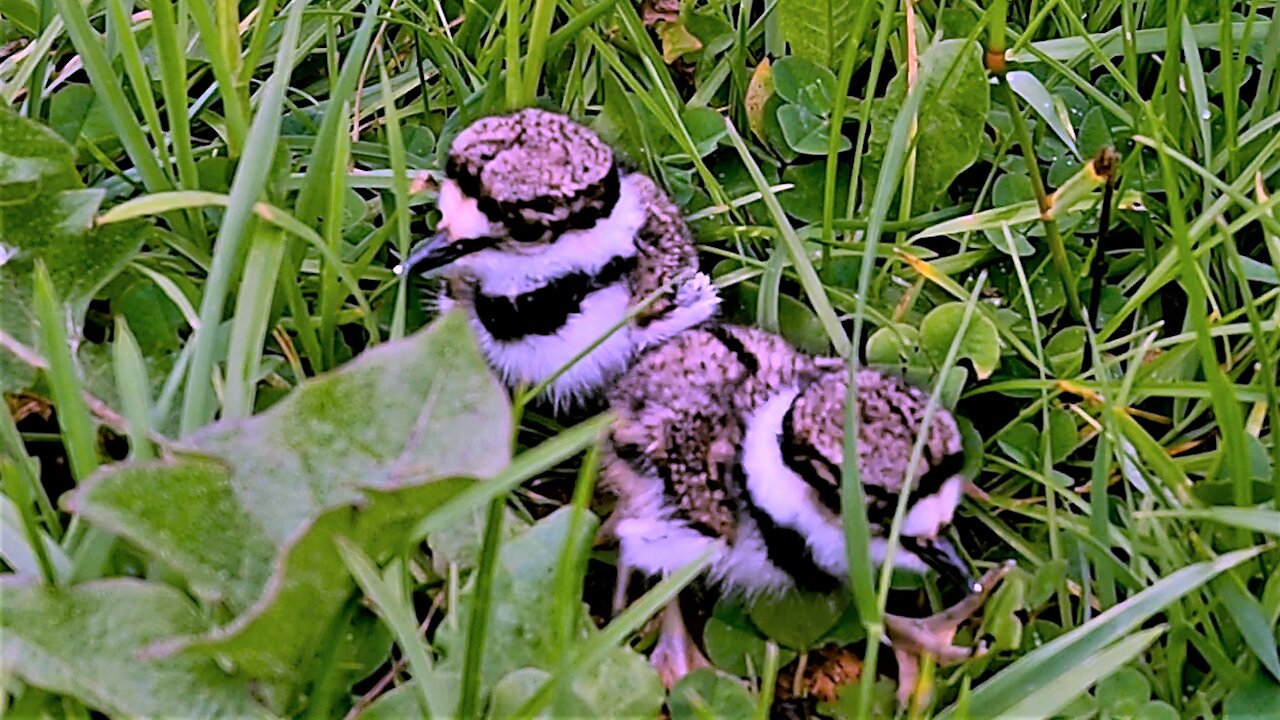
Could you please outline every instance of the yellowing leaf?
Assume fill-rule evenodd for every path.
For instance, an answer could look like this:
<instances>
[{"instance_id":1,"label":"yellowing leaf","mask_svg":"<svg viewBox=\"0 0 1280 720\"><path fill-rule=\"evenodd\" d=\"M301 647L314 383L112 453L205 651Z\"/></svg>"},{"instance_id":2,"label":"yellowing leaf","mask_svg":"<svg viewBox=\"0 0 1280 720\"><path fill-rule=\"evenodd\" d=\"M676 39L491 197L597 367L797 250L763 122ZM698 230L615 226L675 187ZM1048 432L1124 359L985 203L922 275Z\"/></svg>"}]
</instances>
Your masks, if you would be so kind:
<instances>
[{"instance_id":1,"label":"yellowing leaf","mask_svg":"<svg viewBox=\"0 0 1280 720\"><path fill-rule=\"evenodd\" d=\"M701 41L689 31L683 22L659 22L656 27L660 39L662 43L662 55L665 62L669 64L673 63L683 55L701 50L703 46Z\"/></svg>"},{"instance_id":2,"label":"yellowing leaf","mask_svg":"<svg viewBox=\"0 0 1280 720\"><path fill-rule=\"evenodd\" d=\"M744 100L749 126L758 139L765 142L765 108L769 99L774 95L774 89L772 69L770 61L766 56L756 67L749 81Z\"/></svg>"}]
</instances>

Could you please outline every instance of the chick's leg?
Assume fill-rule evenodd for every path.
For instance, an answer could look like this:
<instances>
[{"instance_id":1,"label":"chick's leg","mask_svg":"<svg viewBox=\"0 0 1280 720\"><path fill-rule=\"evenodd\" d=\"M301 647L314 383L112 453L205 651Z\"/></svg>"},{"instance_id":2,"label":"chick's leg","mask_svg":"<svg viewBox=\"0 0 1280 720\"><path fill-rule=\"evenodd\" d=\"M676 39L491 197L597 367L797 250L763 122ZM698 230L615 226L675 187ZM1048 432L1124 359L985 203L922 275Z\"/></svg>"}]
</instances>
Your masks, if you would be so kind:
<instances>
[{"instance_id":1,"label":"chick's leg","mask_svg":"<svg viewBox=\"0 0 1280 720\"><path fill-rule=\"evenodd\" d=\"M670 601L663 611L659 639L650 657L650 663L658 672L665 688L670 689L685 675L699 668L711 667L710 663L701 652L684 624L678 598Z\"/></svg>"},{"instance_id":2,"label":"chick's leg","mask_svg":"<svg viewBox=\"0 0 1280 720\"><path fill-rule=\"evenodd\" d=\"M894 651L899 667L899 684L897 696L900 704L906 706L916 683L920 657L926 654L932 655L942 665L951 665L972 657L984 655L987 649L981 645L975 649L952 645L957 630L980 609L992 590L1013 567L1013 562L1007 562L988 571L979 581L981 588L950 607L925 618L911 618L886 614L884 620L888 642Z\"/></svg>"}]
</instances>

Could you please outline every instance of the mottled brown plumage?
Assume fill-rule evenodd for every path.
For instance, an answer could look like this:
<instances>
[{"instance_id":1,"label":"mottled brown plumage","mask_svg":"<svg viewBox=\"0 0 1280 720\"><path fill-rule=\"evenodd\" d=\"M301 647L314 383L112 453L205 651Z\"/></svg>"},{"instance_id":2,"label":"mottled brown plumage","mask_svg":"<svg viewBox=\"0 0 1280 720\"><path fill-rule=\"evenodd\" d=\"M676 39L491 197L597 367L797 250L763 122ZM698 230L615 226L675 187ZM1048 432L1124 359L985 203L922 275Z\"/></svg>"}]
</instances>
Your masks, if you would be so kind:
<instances>
[{"instance_id":1,"label":"mottled brown plumage","mask_svg":"<svg viewBox=\"0 0 1280 720\"><path fill-rule=\"evenodd\" d=\"M835 361L811 357L794 349L781 337L758 329L725 324L688 330L642 355L608 394L616 416L610 435L611 460L606 463L606 479L623 501L622 514L628 513L627 501L659 489L677 501L677 515L726 537L734 537L738 520L731 475L742 434L742 418L777 387L816 377ZM654 478L660 478L666 487L653 489Z\"/></svg>"},{"instance_id":2,"label":"mottled brown plumage","mask_svg":"<svg viewBox=\"0 0 1280 720\"><path fill-rule=\"evenodd\" d=\"M778 335L740 326L710 325L685 331L643 355L608 394L615 415L605 459L605 481L619 497L615 529L621 545L620 574L624 581L633 567L654 575L669 573L710 551L710 579L730 592L751 596L786 592L793 589L834 590L847 578L847 553L839 510L848 368L840 359L809 356L796 350ZM923 573L932 569L949 574L975 594L949 610L923 621L886 614L886 626L900 663L908 665L918 653L929 652L947 663L971 656L972 650L951 645L956 627L974 613L1008 567L994 569L978 584L943 533L950 525L963 488L961 439L955 419L943 407L934 409L906 505L894 562L896 568ZM876 565L886 561L888 525L901 496L912 450L923 427L929 394L898 377L867 368L855 376L859 410L858 460L873 531L871 558ZM662 634L651 658L668 685L706 662L684 627L677 607L671 606L664 613Z\"/></svg>"},{"instance_id":3,"label":"mottled brown plumage","mask_svg":"<svg viewBox=\"0 0 1280 720\"><path fill-rule=\"evenodd\" d=\"M637 234L638 266L629 279L632 297L639 299L645 298L667 285L678 288L680 282L698 263L692 235L678 207L650 178L637 172L628 176L640 191L647 211L645 221ZM666 292L635 318L637 323L642 328L672 310L679 302L674 293Z\"/></svg>"},{"instance_id":4,"label":"mottled brown plumage","mask_svg":"<svg viewBox=\"0 0 1280 720\"><path fill-rule=\"evenodd\" d=\"M902 489L903 464L910 455L922 426L929 397L928 393L898 376L871 369L860 369L856 376L859 419L859 464L862 480L893 491ZM793 433L796 439L817 449L831 462L838 465L843 463L844 410L847 392L847 370L827 374L807 387L795 400L791 414ZM933 414L923 455L914 475L917 479L950 456L962 451L961 437L954 418L944 408L937 408Z\"/></svg>"}]
</instances>

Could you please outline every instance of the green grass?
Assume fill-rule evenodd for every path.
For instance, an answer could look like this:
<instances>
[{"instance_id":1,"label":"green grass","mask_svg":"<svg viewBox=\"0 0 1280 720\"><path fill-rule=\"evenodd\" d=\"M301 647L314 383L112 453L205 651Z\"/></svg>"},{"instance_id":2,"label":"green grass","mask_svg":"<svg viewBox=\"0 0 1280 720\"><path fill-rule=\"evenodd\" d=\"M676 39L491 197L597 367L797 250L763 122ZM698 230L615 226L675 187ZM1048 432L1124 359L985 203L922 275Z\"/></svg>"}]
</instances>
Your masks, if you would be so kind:
<instances>
[{"instance_id":1,"label":"green grass","mask_svg":"<svg viewBox=\"0 0 1280 720\"><path fill-rule=\"evenodd\" d=\"M955 667L924 668L929 701L903 711L909 717L1237 717L1279 706L1280 490L1280 7L1268 0L1054 0L1042 2L687 2L655 24L638 2L565 0L228 2L0 0L0 385L10 412L0 419L0 607L5 712L23 716L266 714L281 716L655 715L665 698L640 654L653 642L648 621L698 573L698 563L656 584L615 618L605 617L615 555L589 540L608 507L593 500L603 416L566 427L524 406L541 388L501 399L459 329L422 308L422 283L389 270L435 223L434 191L450 139L476 117L534 103L565 111L591 125L669 191L686 212L733 320L778 329L800 347L904 371L932 390L933 403L963 416L973 475L991 501L964 501L959 540L979 568L1019 563L963 642L990 635L993 652ZM846 513L852 592L750 607L723 600L697 614L711 660L742 683L700 673L677 688L676 717L764 716L788 695L773 685L812 648L851 644L870 666L889 667L875 643L882 612L941 606L954 589L871 569L865 516ZM886 683L867 673L812 709L828 718L860 717L887 709ZM369 395L370 372L422 381ZM862 507L856 468L846 469L845 504Z\"/></svg>"}]
</instances>

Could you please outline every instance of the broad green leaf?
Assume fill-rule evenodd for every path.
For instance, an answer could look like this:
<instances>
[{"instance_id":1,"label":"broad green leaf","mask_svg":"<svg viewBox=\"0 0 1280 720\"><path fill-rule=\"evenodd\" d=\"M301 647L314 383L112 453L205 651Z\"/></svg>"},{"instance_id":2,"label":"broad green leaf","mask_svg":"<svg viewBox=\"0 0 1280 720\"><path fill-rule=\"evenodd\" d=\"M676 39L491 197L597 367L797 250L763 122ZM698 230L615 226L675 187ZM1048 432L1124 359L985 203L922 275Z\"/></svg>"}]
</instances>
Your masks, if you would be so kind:
<instances>
[{"instance_id":1,"label":"broad green leaf","mask_svg":"<svg viewBox=\"0 0 1280 720\"><path fill-rule=\"evenodd\" d=\"M117 716L182 717L264 717L268 715L253 700L249 682L226 674L211 658L183 657L160 660L147 656L146 649L152 642L176 635L199 632L206 622L196 607L180 592L166 585L129 579L110 579L61 588L42 587L11 576L0 579L0 659L5 674L12 673L35 687L75 697L94 709Z\"/></svg>"},{"instance_id":2,"label":"broad green leaf","mask_svg":"<svg viewBox=\"0 0 1280 720\"><path fill-rule=\"evenodd\" d=\"M1047 361L1054 374L1059 378L1076 376L1083 367L1083 359L1086 346L1086 334L1084 328L1079 326L1072 326L1063 329L1054 335L1048 342L1045 347Z\"/></svg>"},{"instance_id":3,"label":"broad green leaf","mask_svg":"<svg viewBox=\"0 0 1280 720\"><path fill-rule=\"evenodd\" d=\"M904 323L900 323L890 327L883 327L878 329L870 335L867 341L865 353L869 364L892 366L910 358L919 334L915 327Z\"/></svg>"},{"instance_id":4,"label":"broad green leaf","mask_svg":"<svg viewBox=\"0 0 1280 720\"><path fill-rule=\"evenodd\" d=\"M1000 346L997 328L991 319L980 313L973 313L958 348L957 358L967 358L973 363L978 379L987 379L999 364ZM956 301L936 307L927 314L921 324L920 343L935 363L941 363L946 356L952 342L961 325L965 309L965 303Z\"/></svg>"},{"instance_id":5,"label":"broad green leaf","mask_svg":"<svg viewBox=\"0 0 1280 720\"><path fill-rule=\"evenodd\" d=\"M496 683L491 691L488 718L507 718L516 717L521 707L552 677L548 671L534 667L524 667L511 672ZM561 706L561 710L566 710L576 716L587 717L590 711L579 703L570 695L566 705Z\"/></svg>"},{"instance_id":6,"label":"broad green leaf","mask_svg":"<svg viewBox=\"0 0 1280 720\"><path fill-rule=\"evenodd\" d=\"M578 717L615 717L640 718L656 717L663 698L662 689L646 659L628 648L613 648L591 671L576 675L570 685L570 691L557 716L550 707L537 714L537 718ZM491 694L487 718L520 718L520 711L553 677L548 671L537 667L524 667L510 673L496 683ZM633 679L641 680L638 684L632 684Z\"/></svg>"},{"instance_id":7,"label":"broad green leaf","mask_svg":"<svg viewBox=\"0 0 1280 720\"><path fill-rule=\"evenodd\" d=\"M1067 410L1057 407L1050 409L1049 424L1051 458L1052 462L1059 463L1069 456L1078 440L1078 434L1075 415Z\"/></svg>"},{"instance_id":8,"label":"broad green leaf","mask_svg":"<svg viewBox=\"0 0 1280 720\"><path fill-rule=\"evenodd\" d=\"M1048 642L1020 658L974 689L969 699L970 718L1006 717L1021 702L1061 684L1065 674L1098 662L1100 653L1119 647L1118 639L1126 637L1149 618L1203 585L1221 573L1259 554L1266 546L1261 546L1237 551L1175 571L1139 593L1116 605L1084 624ZM937 717L941 720L952 717L956 709L951 707ZM1141 644L1145 648L1154 636ZM1085 687L1098 677L1094 676Z\"/></svg>"},{"instance_id":9,"label":"broad green leaf","mask_svg":"<svg viewBox=\"0 0 1280 720\"><path fill-rule=\"evenodd\" d=\"M1272 717L1276 708L1280 706L1280 683L1259 671L1245 684L1232 690L1225 699L1223 706L1223 720L1256 720Z\"/></svg>"},{"instance_id":10,"label":"broad green leaf","mask_svg":"<svg viewBox=\"0 0 1280 720\"><path fill-rule=\"evenodd\" d=\"M798 105L816 116L828 116L837 91L837 78L831 70L819 64L797 57L783 57L773 66L772 75L774 88L778 96L789 103Z\"/></svg>"},{"instance_id":11,"label":"broad green leaf","mask_svg":"<svg viewBox=\"0 0 1280 720\"><path fill-rule=\"evenodd\" d=\"M1133 716L1135 720L1178 720L1181 716L1175 708L1168 704L1161 701L1149 701L1138 707Z\"/></svg>"},{"instance_id":12,"label":"broad green leaf","mask_svg":"<svg viewBox=\"0 0 1280 720\"><path fill-rule=\"evenodd\" d=\"M0 330L22 343L33 345L33 318L31 312L31 281L36 259L44 260L57 295L70 307L70 324L78 330L91 297L135 254L146 237L147 225L132 222L109 228L95 228L92 222L105 193L100 189L85 189L74 164L74 150L50 128L31 122L6 106L0 106ZM0 348L0 392L17 392L28 388L35 379L35 370Z\"/></svg>"},{"instance_id":13,"label":"broad green leaf","mask_svg":"<svg viewBox=\"0 0 1280 720\"><path fill-rule=\"evenodd\" d=\"M827 68L834 68L841 48L848 39L857 4L854 0L790 0L779 4L777 10L780 28L794 55Z\"/></svg>"},{"instance_id":14,"label":"broad green leaf","mask_svg":"<svg viewBox=\"0 0 1280 720\"><path fill-rule=\"evenodd\" d=\"M984 141L983 131L990 105L990 91L978 44L961 40L945 40L929 47L920 58L919 78L924 94L917 117L915 178L911 204L915 212L922 212L935 204L958 175L976 160L979 148ZM869 183L874 183L890 140L893 124L906 98L906 72L899 72L889 84L884 98L876 103L872 113L872 129L868 154L862 173Z\"/></svg>"},{"instance_id":15,"label":"broad green leaf","mask_svg":"<svg viewBox=\"0 0 1280 720\"><path fill-rule=\"evenodd\" d=\"M788 592L778 597L762 597L750 605L749 616L753 624L769 638L786 647L799 650L805 650L815 646L820 639L834 626L848 607L848 597L842 594Z\"/></svg>"},{"instance_id":16,"label":"broad green leaf","mask_svg":"<svg viewBox=\"0 0 1280 720\"><path fill-rule=\"evenodd\" d=\"M766 642L752 624L746 613L746 608L738 602L722 599L716 606L712 615L706 622L703 633L703 644L709 660L719 669L743 677L760 674L763 666L766 649ZM782 648L780 654L780 663L785 664L795 657L794 649Z\"/></svg>"},{"instance_id":17,"label":"broad green leaf","mask_svg":"<svg viewBox=\"0 0 1280 720\"><path fill-rule=\"evenodd\" d=\"M110 117L90 85L75 83L66 86L55 93L50 103L49 116L49 126L68 142L74 144L83 137L88 142L119 146L114 137L114 130L110 122Z\"/></svg>"},{"instance_id":18,"label":"broad green leaf","mask_svg":"<svg viewBox=\"0 0 1280 720\"><path fill-rule=\"evenodd\" d=\"M404 720L405 718L416 717L421 714L417 685L419 681L414 679L389 690L367 706L359 716L363 720Z\"/></svg>"},{"instance_id":19,"label":"broad green leaf","mask_svg":"<svg viewBox=\"0 0 1280 720\"><path fill-rule=\"evenodd\" d=\"M787 214L805 223L820 223L822 219L822 211L825 177L825 161L816 161L807 163L790 165L782 172L782 182L794 185L792 189L778 195L779 201ZM850 176L849 165L841 165L837 172L836 209L837 218L846 212ZM828 279L827 272L837 263L833 262L822 267L823 279ZM821 154L826 155L826 139L823 137Z\"/></svg>"},{"instance_id":20,"label":"broad green leaf","mask_svg":"<svg viewBox=\"0 0 1280 720\"><path fill-rule=\"evenodd\" d=\"M750 694L739 680L704 667L686 675L672 688L668 701L668 709L671 720L695 720L700 717L705 717L704 711L717 718L744 718L750 716L755 704Z\"/></svg>"},{"instance_id":21,"label":"broad green leaf","mask_svg":"<svg viewBox=\"0 0 1280 720\"><path fill-rule=\"evenodd\" d=\"M1115 144L1111 133L1106 114L1101 107L1094 107L1085 115L1077 138L1081 157L1092 158L1103 148Z\"/></svg>"},{"instance_id":22,"label":"broad green leaf","mask_svg":"<svg viewBox=\"0 0 1280 720\"><path fill-rule=\"evenodd\" d=\"M1151 684L1142 673L1132 668L1122 668L1098 681L1095 693L1099 706L1113 715L1122 716L1130 716L1136 713L1140 706L1150 700Z\"/></svg>"},{"instance_id":23,"label":"broad green leaf","mask_svg":"<svg viewBox=\"0 0 1280 720\"><path fill-rule=\"evenodd\" d=\"M825 155L827 151L827 140L830 130L829 120L814 113L804 106L796 104L786 104L777 109L776 117L784 138L790 148L797 153L804 155ZM841 136L840 151L846 151L852 146L847 137Z\"/></svg>"},{"instance_id":24,"label":"broad green leaf","mask_svg":"<svg viewBox=\"0 0 1280 720\"><path fill-rule=\"evenodd\" d=\"M778 309L779 331L784 338L801 350L812 353L821 353L828 352L831 346L828 335L822 325L821 321L810 307L790 295L780 294L778 298ZM748 310L756 307L759 295L759 284L755 282L741 282L736 286L739 307ZM742 323L755 324L754 311L740 317Z\"/></svg>"},{"instance_id":25,"label":"broad green leaf","mask_svg":"<svg viewBox=\"0 0 1280 720\"><path fill-rule=\"evenodd\" d=\"M451 313L411 337L378 346L337 371L309 380L261 416L217 423L172 448L173 460L122 464L106 469L72 494L69 506L92 522L115 532L183 573L202 596L222 601L235 619L209 633L166 642L165 650L190 648L227 657L252 676L294 682L303 656L354 587L333 543L339 533L377 561L399 547L411 526L466 486L465 478L488 478L503 468L509 458L510 418L504 391L488 369L463 317Z\"/></svg>"}]
</instances>

